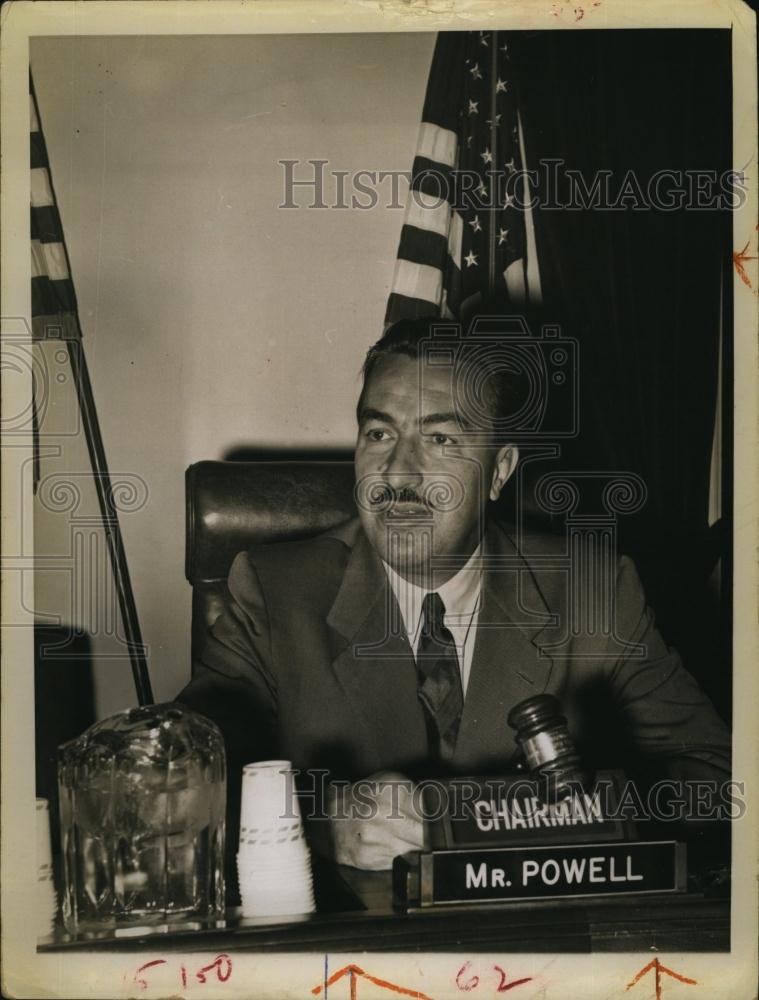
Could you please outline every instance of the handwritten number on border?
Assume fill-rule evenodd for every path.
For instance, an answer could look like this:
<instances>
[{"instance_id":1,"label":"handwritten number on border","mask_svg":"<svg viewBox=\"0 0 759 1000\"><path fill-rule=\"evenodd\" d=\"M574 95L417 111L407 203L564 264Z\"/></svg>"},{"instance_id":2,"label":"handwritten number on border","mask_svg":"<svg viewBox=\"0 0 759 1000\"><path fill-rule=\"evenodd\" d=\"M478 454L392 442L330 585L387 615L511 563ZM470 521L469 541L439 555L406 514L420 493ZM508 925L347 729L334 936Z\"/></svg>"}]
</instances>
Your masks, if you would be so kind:
<instances>
[{"instance_id":1,"label":"handwritten number on border","mask_svg":"<svg viewBox=\"0 0 759 1000\"><path fill-rule=\"evenodd\" d=\"M472 965L471 961L467 961L459 970L456 976L456 985L461 991L469 992L477 988L480 983L480 976L476 974L469 974ZM533 977L525 977L509 981L506 971L497 965L492 966L492 969L499 974L499 980L496 991L500 993L505 992L515 987L522 985L531 981Z\"/></svg>"},{"instance_id":2,"label":"handwritten number on border","mask_svg":"<svg viewBox=\"0 0 759 1000\"><path fill-rule=\"evenodd\" d=\"M196 980L201 984L205 984L211 974L215 973L217 980L221 983L227 982L232 974L232 963L230 957L226 954L220 954L211 963L200 968L194 973ZM133 978L134 983L142 990L147 989L149 984L145 975L149 969L167 964L167 959L155 959L140 966L135 972ZM179 971L182 987L186 989L188 978L186 965L182 964Z\"/></svg>"}]
</instances>

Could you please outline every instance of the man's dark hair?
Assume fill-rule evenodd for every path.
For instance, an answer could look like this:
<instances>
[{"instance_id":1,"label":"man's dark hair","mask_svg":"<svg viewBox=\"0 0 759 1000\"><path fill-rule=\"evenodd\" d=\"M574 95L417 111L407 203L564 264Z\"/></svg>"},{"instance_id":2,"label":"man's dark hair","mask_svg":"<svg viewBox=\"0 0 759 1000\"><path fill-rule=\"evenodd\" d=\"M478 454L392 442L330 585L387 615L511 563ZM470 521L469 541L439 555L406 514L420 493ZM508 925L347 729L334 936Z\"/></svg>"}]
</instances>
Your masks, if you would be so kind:
<instances>
[{"instance_id":1,"label":"man's dark hair","mask_svg":"<svg viewBox=\"0 0 759 1000\"><path fill-rule=\"evenodd\" d=\"M471 388L479 401L486 404L490 419L497 423L507 423L520 408L525 397L525 389L518 374L509 372L502 363L493 366L488 344L474 336L470 341L461 324L435 316L403 319L391 325L382 336L367 352L362 369L363 385L356 412L360 418L363 396L372 373L383 358L399 354L419 361L424 355L423 345L435 345L436 340L443 348L444 342L437 340L444 329L457 331L458 337L454 340L455 354L453 380L456 402L465 410L467 390ZM483 421L480 408L478 424Z\"/></svg>"}]
</instances>

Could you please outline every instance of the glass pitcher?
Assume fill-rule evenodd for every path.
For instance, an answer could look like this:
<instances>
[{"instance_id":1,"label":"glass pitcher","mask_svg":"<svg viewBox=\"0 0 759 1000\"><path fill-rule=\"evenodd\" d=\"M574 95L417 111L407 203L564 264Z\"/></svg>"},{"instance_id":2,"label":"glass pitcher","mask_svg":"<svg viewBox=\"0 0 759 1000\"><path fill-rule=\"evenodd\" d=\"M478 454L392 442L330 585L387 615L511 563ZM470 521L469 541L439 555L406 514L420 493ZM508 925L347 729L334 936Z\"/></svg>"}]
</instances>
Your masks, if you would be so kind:
<instances>
[{"instance_id":1,"label":"glass pitcher","mask_svg":"<svg viewBox=\"0 0 759 1000\"><path fill-rule=\"evenodd\" d=\"M82 736L59 747L58 767L63 865L63 913L66 929L71 933L133 925L160 923L181 918L210 918L224 915L224 855L226 771L223 737L214 723L180 704L168 703L123 711L90 727Z\"/></svg>"}]
</instances>

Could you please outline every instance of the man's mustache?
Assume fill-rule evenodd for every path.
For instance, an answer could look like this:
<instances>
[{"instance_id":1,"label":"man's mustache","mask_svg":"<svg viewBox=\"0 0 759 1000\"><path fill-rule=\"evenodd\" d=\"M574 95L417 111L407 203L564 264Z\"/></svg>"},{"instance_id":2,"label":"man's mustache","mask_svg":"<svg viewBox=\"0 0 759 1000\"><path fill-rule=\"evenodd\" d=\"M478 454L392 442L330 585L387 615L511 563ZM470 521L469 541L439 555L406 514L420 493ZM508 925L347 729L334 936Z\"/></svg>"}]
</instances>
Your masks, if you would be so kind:
<instances>
[{"instance_id":1,"label":"man's mustache","mask_svg":"<svg viewBox=\"0 0 759 1000\"><path fill-rule=\"evenodd\" d=\"M370 492L369 501L372 507L381 508L385 510L392 510L397 504L415 504L428 510L432 509L426 497L421 496L416 490L408 486L398 489L389 484L383 483L375 486Z\"/></svg>"},{"instance_id":2,"label":"man's mustache","mask_svg":"<svg viewBox=\"0 0 759 1000\"><path fill-rule=\"evenodd\" d=\"M358 509L375 514L383 513L404 518L413 517L428 517L435 513L444 514L456 510L466 501L466 485L455 476L445 473L420 476L416 482L397 483L389 482L380 474L372 473L358 478L354 495Z\"/></svg>"}]
</instances>

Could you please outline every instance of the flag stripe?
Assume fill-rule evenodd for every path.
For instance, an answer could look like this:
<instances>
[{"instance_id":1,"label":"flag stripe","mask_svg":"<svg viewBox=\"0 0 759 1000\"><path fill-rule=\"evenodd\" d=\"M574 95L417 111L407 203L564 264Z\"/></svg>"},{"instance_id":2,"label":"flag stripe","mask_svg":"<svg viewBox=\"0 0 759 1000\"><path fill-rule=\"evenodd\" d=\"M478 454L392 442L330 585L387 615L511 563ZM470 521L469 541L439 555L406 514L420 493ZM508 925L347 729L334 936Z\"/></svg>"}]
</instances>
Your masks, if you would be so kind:
<instances>
[{"instance_id":1,"label":"flag stripe","mask_svg":"<svg viewBox=\"0 0 759 1000\"><path fill-rule=\"evenodd\" d=\"M436 233L447 238L450 222L451 209L447 202L441 201L434 206L427 207L421 203L421 199L409 196L406 212L404 225Z\"/></svg>"},{"instance_id":2,"label":"flag stripe","mask_svg":"<svg viewBox=\"0 0 759 1000\"><path fill-rule=\"evenodd\" d=\"M407 225L403 225L398 253L398 258L413 263L442 267L448 252L448 237Z\"/></svg>"},{"instance_id":3,"label":"flag stripe","mask_svg":"<svg viewBox=\"0 0 759 1000\"><path fill-rule=\"evenodd\" d=\"M46 276L33 276L31 282L32 304L32 318L75 311L77 307L73 284L71 280L51 280Z\"/></svg>"},{"instance_id":4,"label":"flag stripe","mask_svg":"<svg viewBox=\"0 0 759 1000\"><path fill-rule=\"evenodd\" d=\"M63 243L45 243L32 239L31 246L32 277L48 277L54 281L65 280L69 278L65 249Z\"/></svg>"},{"instance_id":5,"label":"flag stripe","mask_svg":"<svg viewBox=\"0 0 759 1000\"><path fill-rule=\"evenodd\" d=\"M32 207L38 207L54 205L55 201L53 196L49 173L46 167L39 167L30 170L31 184L31 203Z\"/></svg>"},{"instance_id":6,"label":"flag stripe","mask_svg":"<svg viewBox=\"0 0 759 1000\"><path fill-rule=\"evenodd\" d=\"M452 169L445 164L420 156L416 156L413 164L410 188L414 191L421 191L434 202L445 201L450 201L454 194L454 187L455 179Z\"/></svg>"},{"instance_id":7,"label":"flag stripe","mask_svg":"<svg viewBox=\"0 0 759 1000\"><path fill-rule=\"evenodd\" d=\"M504 272L504 277L509 295L516 303L520 304L524 302L526 294L526 288L524 268L522 259L520 258L512 262Z\"/></svg>"},{"instance_id":8,"label":"flag stripe","mask_svg":"<svg viewBox=\"0 0 759 1000\"><path fill-rule=\"evenodd\" d=\"M461 261L462 257L463 233L463 220L460 214L452 210L448 240L448 250L453 261L457 263Z\"/></svg>"},{"instance_id":9,"label":"flag stripe","mask_svg":"<svg viewBox=\"0 0 759 1000\"><path fill-rule=\"evenodd\" d=\"M31 92L29 98L30 124L30 132L32 133L41 131L35 105L35 101Z\"/></svg>"},{"instance_id":10,"label":"flag stripe","mask_svg":"<svg viewBox=\"0 0 759 1000\"><path fill-rule=\"evenodd\" d=\"M445 301L453 316L458 316L462 298L462 279L461 270L458 265L451 256L448 256L445 267L444 274L444 283Z\"/></svg>"},{"instance_id":11,"label":"flag stripe","mask_svg":"<svg viewBox=\"0 0 759 1000\"><path fill-rule=\"evenodd\" d=\"M386 323L391 324L405 318L416 318L440 315L440 310L437 302L425 301L415 296L405 296L396 292L391 292L388 299Z\"/></svg>"},{"instance_id":12,"label":"flag stripe","mask_svg":"<svg viewBox=\"0 0 759 1000\"><path fill-rule=\"evenodd\" d=\"M73 312L62 313L58 312L47 314L34 315L32 319L32 333L34 342L46 340L76 341L79 336L76 317Z\"/></svg>"},{"instance_id":13,"label":"flag stripe","mask_svg":"<svg viewBox=\"0 0 759 1000\"><path fill-rule=\"evenodd\" d=\"M48 162L47 153L42 135L39 131L34 131L30 133L30 163L31 169L36 169L48 166Z\"/></svg>"},{"instance_id":14,"label":"flag stripe","mask_svg":"<svg viewBox=\"0 0 759 1000\"><path fill-rule=\"evenodd\" d=\"M419 156L450 167L455 167L458 142L458 138L455 132L450 129L443 128L430 122L422 121L417 150Z\"/></svg>"},{"instance_id":15,"label":"flag stripe","mask_svg":"<svg viewBox=\"0 0 759 1000\"><path fill-rule=\"evenodd\" d=\"M542 290L538 262L533 209L530 203L529 183L526 172L522 179L523 186L522 197L523 204L527 206L525 210L526 272L527 295L529 299L538 302L542 302ZM522 162L526 164L525 146L521 118L518 114L519 143L521 152Z\"/></svg>"},{"instance_id":16,"label":"flag stripe","mask_svg":"<svg viewBox=\"0 0 759 1000\"><path fill-rule=\"evenodd\" d=\"M63 231L59 213L56 205L51 205L31 208L30 217L30 228L31 238L46 243L63 243Z\"/></svg>"},{"instance_id":17,"label":"flag stripe","mask_svg":"<svg viewBox=\"0 0 759 1000\"><path fill-rule=\"evenodd\" d=\"M400 259L396 263L395 279L393 285L393 290L399 294L408 297L417 297L426 301L439 304L441 300L443 281L443 272L438 268L427 265L414 263Z\"/></svg>"}]
</instances>

